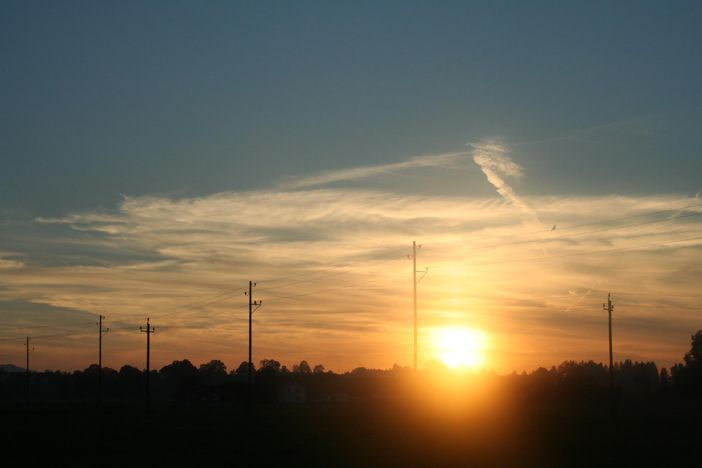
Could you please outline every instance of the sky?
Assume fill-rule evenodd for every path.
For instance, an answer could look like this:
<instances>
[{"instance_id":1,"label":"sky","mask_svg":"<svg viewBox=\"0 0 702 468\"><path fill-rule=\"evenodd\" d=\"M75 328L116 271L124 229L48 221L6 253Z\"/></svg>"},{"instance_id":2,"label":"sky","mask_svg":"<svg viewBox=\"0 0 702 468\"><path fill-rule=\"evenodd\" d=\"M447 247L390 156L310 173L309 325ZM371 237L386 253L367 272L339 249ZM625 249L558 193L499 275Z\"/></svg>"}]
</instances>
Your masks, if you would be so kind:
<instances>
[{"instance_id":1,"label":"sky","mask_svg":"<svg viewBox=\"0 0 702 468\"><path fill-rule=\"evenodd\" d=\"M253 297L264 302L254 316L254 361L273 357L290 366L302 359L337 370L412 364L412 240L420 244L416 267L429 270L418 285L420 366L437 356L436 331L453 327L477 330L485 337L485 366L502 373L548 367L568 359L607 361L607 313L601 309L610 291L614 301L615 359L655 360L662 367L682 360L692 334L700 328L702 264L702 160L698 138L702 117L702 5L698 2L177 2L4 2L0 11L0 363L24 363L23 337L32 335L32 368L73 370L96 362L97 315L106 315L105 365L144 365L144 337L138 330L148 316L157 330L152 355L156 367L186 357L198 364L217 357L233 368L246 359L248 280L257 282Z\"/></svg>"}]
</instances>

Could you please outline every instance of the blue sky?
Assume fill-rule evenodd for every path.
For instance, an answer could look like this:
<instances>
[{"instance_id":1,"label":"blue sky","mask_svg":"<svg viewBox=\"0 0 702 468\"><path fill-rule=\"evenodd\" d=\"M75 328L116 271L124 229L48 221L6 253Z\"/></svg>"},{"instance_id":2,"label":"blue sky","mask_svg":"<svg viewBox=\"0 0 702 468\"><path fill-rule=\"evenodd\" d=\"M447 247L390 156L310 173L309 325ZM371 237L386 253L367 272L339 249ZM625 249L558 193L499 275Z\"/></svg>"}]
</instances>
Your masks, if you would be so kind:
<instances>
[{"instance_id":1,"label":"blue sky","mask_svg":"<svg viewBox=\"0 0 702 468\"><path fill-rule=\"evenodd\" d=\"M696 142L702 111L702 69L700 20L702 9L698 2L634 2L566 4L559 2L358 2L347 4L328 2L211 2L195 5L190 2L22 2L4 2L0 19L0 52L3 64L0 95L2 169L0 183L2 209L15 215L54 214L114 204L121 194L175 193L198 194L263 187L286 175L399 160L411 155L460 149L468 141L500 136L511 142L541 141L520 149L519 159L539 174L522 188L530 193L563 192L594 193L697 192L702 168ZM453 183L443 189L486 195L489 185ZM584 130L577 138L557 140Z\"/></svg>"},{"instance_id":2,"label":"blue sky","mask_svg":"<svg viewBox=\"0 0 702 468\"><path fill-rule=\"evenodd\" d=\"M538 232L553 225L570 226L641 215L653 224L667 208L671 229L646 231L657 242L681 242L692 251L676 252L659 282L626 280L630 288L655 294L659 288L680 285L698 277L699 248L684 242L693 236L702 169L698 135L702 120L702 5L698 2L108 2L7 2L0 5L0 275L4 276L0 309L12 323L52 310L73 311L80 317L125 307L119 294L162 299L154 308L169 308L187 299L169 293L175 285L204 282L186 295L206 298L251 274L230 277L219 263L224 258L243 270L260 264L260 275L288 268L291 272L373 260L431 231L436 236L435 265L447 268L434 278L473 275L447 260L457 244ZM330 364L344 368L366 363L388 366L406 354L399 342L383 343L380 332L391 329L392 317L373 321L359 304L356 319L332 329L353 343L355 326L363 325L378 349L359 362L341 354ZM585 345L557 341L545 354L505 357L495 366L528 368L543 359L588 358ZM666 349L647 357L634 351L654 335L631 335L631 355L670 361L684 349L691 316L682 315ZM586 298L597 288L594 271L604 267L604 258L586 275L581 261L578 274L549 293ZM637 226L614 239L590 238L580 249L628 249L642 244ZM491 323L481 315L480 326L504 338L512 332L505 317ZM458 307L435 305L433 322L456 320ZM563 245L548 245L514 256L558 256ZM621 264L635 272L655 251ZM321 310L313 323L328 331L330 310ZM543 341L562 334L563 330L539 328ZM659 325L636 316L638 327L652 332ZM294 263L299 251L316 253L307 263ZM488 161L480 164L480 149L489 148ZM236 220L239 212L261 221ZM557 265L561 274L577 266ZM491 272L506 279L514 271ZM428 277L427 288L440 288ZM147 313L134 309L129 317Z\"/></svg>"}]
</instances>

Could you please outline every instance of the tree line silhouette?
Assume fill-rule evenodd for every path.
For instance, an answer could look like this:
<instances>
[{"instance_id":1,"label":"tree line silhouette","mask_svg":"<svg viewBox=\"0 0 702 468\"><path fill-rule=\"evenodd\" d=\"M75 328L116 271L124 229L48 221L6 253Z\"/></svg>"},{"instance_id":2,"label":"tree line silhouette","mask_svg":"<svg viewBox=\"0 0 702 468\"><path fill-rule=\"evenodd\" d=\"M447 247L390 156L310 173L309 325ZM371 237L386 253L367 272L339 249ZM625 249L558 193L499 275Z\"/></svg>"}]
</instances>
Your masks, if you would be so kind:
<instances>
[{"instance_id":1,"label":"tree line silhouette","mask_svg":"<svg viewBox=\"0 0 702 468\"><path fill-rule=\"evenodd\" d=\"M440 379L449 370L435 361L416 374L411 368L398 366L386 370L359 368L341 374L327 371L321 363L312 367L305 359L290 369L274 359L262 359L254 370L254 399L259 402L278 402L281 389L289 385L298 385L305 389L306 401L314 402L359 400L378 398L396 398L405 392L407 381L432 382ZM523 398L603 398L609 395L609 370L606 365L590 361L566 361L549 369L541 367L532 372L514 373L502 376L485 371L465 377L478 381L498 383L502 389ZM174 361L158 370L151 370L151 390L153 398L164 401L245 401L247 397L247 361L230 371L221 360L212 360L197 367L187 359ZM654 362L635 362L628 359L614 364L615 393L622 397L702 397L702 329L692 336L691 347L681 363L659 370ZM53 400L91 399L96 396L99 367L95 363L84 370L71 372L55 371L31 372L29 386L30 398ZM144 396L145 372L131 365L124 365L118 370L103 367L102 394L106 400L136 400ZM18 372L10 372L0 369L0 397L7 402L27 397L26 374Z\"/></svg>"}]
</instances>

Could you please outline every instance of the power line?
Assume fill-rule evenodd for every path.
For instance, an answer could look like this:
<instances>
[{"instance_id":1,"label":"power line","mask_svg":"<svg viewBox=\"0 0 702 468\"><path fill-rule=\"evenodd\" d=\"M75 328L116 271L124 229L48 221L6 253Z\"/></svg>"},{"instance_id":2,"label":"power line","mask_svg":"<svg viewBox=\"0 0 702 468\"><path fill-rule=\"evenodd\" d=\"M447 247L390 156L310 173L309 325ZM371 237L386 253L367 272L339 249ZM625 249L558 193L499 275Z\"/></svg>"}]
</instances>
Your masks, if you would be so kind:
<instances>
[{"instance_id":1,"label":"power line","mask_svg":"<svg viewBox=\"0 0 702 468\"><path fill-rule=\"evenodd\" d=\"M265 279L256 281L260 283L269 283L282 281L290 279L296 279L307 276L316 276L316 275L331 271L336 271L341 268L347 268L354 265L368 261L365 259L363 260L359 260L341 265L328 267L321 270L305 273L303 273L270 279ZM381 259L393 256L405 251L406 250L402 249L381 255L374 258L375 259ZM277 287L281 287L285 285L280 285ZM260 290L264 290L262 287Z\"/></svg>"},{"instance_id":2,"label":"power line","mask_svg":"<svg viewBox=\"0 0 702 468\"><path fill-rule=\"evenodd\" d=\"M677 294L669 294L647 293L620 292L616 291L612 293L618 296L643 296L666 297L670 297L691 298L702 298L702 295ZM603 291L601 290L593 289L593 291Z\"/></svg>"},{"instance_id":3,"label":"power line","mask_svg":"<svg viewBox=\"0 0 702 468\"><path fill-rule=\"evenodd\" d=\"M695 212L682 215L675 218L671 218L659 220L648 221L632 224L619 225L601 229L582 232L576 232L568 237L562 236L522 240L516 240L509 242L497 242L479 245L475 246L471 251L479 251L495 247L501 247L511 245L538 243L544 243L558 241L565 241L588 234L592 234L619 229L628 228L670 222L676 219L702 215L702 212ZM515 234L509 238L522 237L524 235ZM553 232L553 228L540 232ZM559 229L561 231L569 228ZM582 226L586 226L589 224L583 224ZM600 224L598 223L590 223L593 224ZM474 257L477 255L470 255Z\"/></svg>"},{"instance_id":4,"label":"power line","mask_svg":"<svg viewBox=\"0 0 702 468\"><path fill-rule=\"evenodd\" d=\"M518 262L537 261L548 259L584 255L594 255L602 253L609 253L613 252L638 250L642 248L657 244L657 242L651 242L653 243L643 244L626 248L603 249L594 251L584 251L555 255L539 257L515 259L507 259L495 261L491 261L474 263L473 265L493 265L497 264ZM696 236L687 238L666 241L662 241L662 245L688 241L702 239L702 236Z\"/></svg>"},{"instance_id":5,"label":"power line","mask_svg":"<svg viewBox=\"0 0 702 468\"><path fill-rule=\"evenodd\" d=\"M313 276L313 278L308 278L303 280L295 281L284 284L263 288L259 288L260 291L272 290L279 289L296 284L306 283L312 280L316 280L323 279L345 273L358 270L364 268L368 268L395 260L402 257L391 258L345 270L343 271L335 271L339 268L346 268L345 266L337 267L331 267L322 271L312 272L308 274L302 274L302 276ZM193 302L172 307L165 308L151 312L150 313L151 316L179 310L191 307L201 307L214 304L235 297L240 291L228 291L216 295L208 299L199 300ZM390 254L384 255L376 258L381 259L386 258L390 255L396 255L396 251ZM324 271L334 271L334 273L323 275ZM355 262L347 265L353 265L361 262Z\"/></svg>"},{"instance_id":6,"label":"power line","mask_svg":"<svg viewBox=\"0 0 702 468\"><path fill-rule=\"evenodd\" d=\"M309 296L318 294L324 292L335 290L352 288L363 284L381 281L386 278L373 278L365 280L345 285L326 288L307 293L296 294L284 296L273 297L273 300L267 300L267 304L277 303L277 301Z\"/></svg>"},{"instance_id":7,"label":"power line","mask_svg":"<svg viewBox=\"0 0 702 468\"><path fill-rule=\"evenodd\" d=\"M48 339L61 337L65 337L82 335L86 335L88 332L68 332L64 333L44 335L32 335L32 340L41 339ZM1 338L2 340L11 341L21 339L21 336L18 335L17 337L11 337Z\"/></svg>"},{"instance_id":8,"label":"power line","mask_svg":"<svg viewBox=\"0 0 702 468\"><path fill-rule=\"evenodd\" d=\"M618 229L636 227L646 225L650 225L669 222L676 219L702 215L702 212L697 212L685 214L673 219L667 219L643 222L639 223L613 226L609 228L574 233L568 237L555 237L523 240L510 242L503 242L476 246L474 250L482 250L493 247L500 247L510 245L553 242L556 241L566 241L583 235L599 233ZM655 233L651 235L659 235L659 233ZM547 232L554 232L550 230Z\"/></svg>"},{"instance_id":9,"label":"power line","mask_svg":"<svg viewBox=\"0 0 702 468\"><path fill-rule=\"evenodd\" d=\"M216 295L210 298L206 299L202 299L194 302L183 304L176 306L166 308L158 309L150 313L150 315L156 315L164 313L171 312L182 309L192 307L200 307L213 304L232 297L240 293L237 289L236 291L229 291L222 293Z\"/></svg>"},{"instance_id":10,"label":"power line","mask_svg":"<svg viewBox=\"0 0 702 468\"><path fill-rule=\"evenodd\" d=\"M406 253L398 257L396 253L392 253L393 257L388 259L387 256L377 258L386 258L380 261L369 264L361 265L355 268L348 269L341 271L335 268L326 269L326 271L335 270L333 273L313 277L315 278L291 282L282 285L260 288L259 291L264 291L280 289L296 284L304 283L308 283L313 280L325 279L331 277L359 270L364 268L368 268L400 259L406 256Z\"/></svg>"},{"instance_id":11,"label":"power line","mask_svg":"<svg viewBox=\"0 0 702 468\"><path fill-rule=\"evenodd\" d=\"M391 261L395 260L395 258L388 259L376 262L349 269L347 267L360 262L355 262L345 266L335 267L331 267L323 270L294 276L282 277L267 281L279 281L283 279L293 278L308 277L307 279L301 279L282 284L259 289L262 291L279 289L287 286L304 283L335 276L357 270L363 268L367 268ZM226 291L207 299L203 299L189 303L154 311L151 315L175 311L190 307L200 307L214 304L235 296L239 292L235 291ZM702 204L698 204L674 209L663 210L625 217L613 218L602 221L571 226L564 229L571 229L584 226L601 224L613 221L654 215L655 214L681 210L693 207L702 206ZM633 227L641 225L671 221L669 220L657 220L632 225L620 226L615 226L607 229L576 233L573 235L577 236L624 227ZM536 242L550 241L557 240L552 238L550 239L538 239L496 244L497 245L505 245ZM681 217L695 216L702 213L690 213ZM395 254L394 252L377 258L383 259ZM548 257L542 257L536 259L553 258L557 256L550 256ZM565 254L561 256L578 255L575 253L571 254ZM339 268L347 268L346 270L339 271ZM333 272L329 274L323 274L329 271ZM486 248L486 246L480 246L480 248ZM590 252L582 252L585 254Z\"/></svg>"},{"instance_id":12,"label":"power line","mask_svg":"<svg viewBox=\"0 0 702 468\"><path fill-rule=\"evenodd\" d=\"M3 323L2 326L6 329L24 330L31 328L33 329L38 328L53 330L63 330L67 327L76 326L82 325L87 327L90 324L86 322L69 322L67 323L62 323L55 325L40 325L24 324L26 325L18 324L11 324ZM13 325L15 326L8 326Z\"/></svg>"},{"instance_id":13,"label":"power line","mask_svg":"<svg viewBox=\"0 0 702 468\"><path fill-rule=\"evenodd\" d=\"M666 213L683 211L692 208L702 207L702 203L695 203L695 204L683 206L683 207L652 211L635 215L631 215L622 217L615 217L593 222L576 224L564 227L558 227L559 231L575 229L589 226L605 224L618 221L656 215ZM544 233L553 232L553 227L541 230L537 230L510 235L510 238L520 237Z\"/></svg>"}]
</instances>

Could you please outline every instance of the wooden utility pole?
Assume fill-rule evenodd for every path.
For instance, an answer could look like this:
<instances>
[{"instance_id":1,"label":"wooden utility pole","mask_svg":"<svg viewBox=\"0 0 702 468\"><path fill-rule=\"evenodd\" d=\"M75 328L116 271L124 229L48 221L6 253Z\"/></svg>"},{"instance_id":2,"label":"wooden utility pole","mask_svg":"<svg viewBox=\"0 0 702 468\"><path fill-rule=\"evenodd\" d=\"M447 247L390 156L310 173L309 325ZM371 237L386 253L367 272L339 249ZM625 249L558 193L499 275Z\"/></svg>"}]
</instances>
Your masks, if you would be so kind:
<instances>
[{"instance_id":1,"label":"wooden utility pole","mask_svg":"<svg viewBox=\"0 0 702 468\"><path fill-rule=\"evenodd\" d=\"M252 318L253 314L261 305L263 301L253 301L253 289L256 285L256 282L249 281L248 292L244 293L248 296L248 309L249 313L248 328L248 377L247 400L247 409L250 409L253 395L253 372L252 349Z\"/></svg>"},{"instance_id":2,"label":"wooden utility pole","mask_svg":"<svg viewBox=\"0 0 702 468\"><path fill-rule=\"evenodd\" d=\"M100 407L102 399L102 382L103 378L102 359L102 339L104 335L109 331L109 328L103 330L103 319L106 317L99 315L98 329L99 331L99 339L98 362L98 378L97 401L97 406Z\"/></svg>"},{"instance_id":3,"label":"wooden utility pole","mask_svg":"<svg viewBox=\"0 0 702 468\"><path fill-rule=\"evenodd\" d=\"M250 409L252 397L252 365L253 367L252 358L252 318L253 310L252 291L253 285L252 281L249 281L248 290L248 353L247 384L248 382L247 391L247 407Z\"/></svg>"},{"instance_id":4,"label":"wooden utility pole","mask_svg":"<svg viewBox=\"0 0 702 468\"><path fill-rule=\"evenodd\" d=\"M417 280L416 257L416 241L413 241L413 251L412 255L413 263L413 327L414 331L413 340L413 368L416 372L417 368L417 343L418 339L417 324Z\"/></svg>"},{"instance_id":5,"label":"wooden utility pole","mask_svg":"<svg viewBox=\"0 0 702 468\"><path fill-rule=\"evenodd\" d=\"M417 302L417 285L419 281L421 281L428 272L428 268L418 271L416 266L417 250L422 248L422 245L417 245L415 240L412 244L412 253L413 289L413 369L417 371L418 353L418 325ZM418 280L417 273L422 273L422 276Z\"/></svg>"},{"instance_id":6,"label":"wooden utility pole","mask_svg":"<svg viewBox=\"0 0 702 468\"><path fill-rule=\"evenodd\" d=\"M609 337L609 379L610 395L613 395L614 389L614 378L613 357L612 334L612 313L614 306L611 299L611 293L608 293L608 299L607 304L603 304L603 309L608 311Z\"/></svg>"},{"instance_id":7,"label":"wooden utility pole","mask_svg":"<svg viewBox=\"0 0 702 468\"><path fill-rule=\"evenodd\" d=\"M155 333L155 328L150 325L149 317L147 318L146 327L145 329L140 326L140 331L145 332L147 337L146 360L146 408L149 409L151 404L150 383L150 337L152 333Z\"/></svg>"},{"instance_id":8,"label":"wooden utility pole","mask_svg":"<svg viewBox=\"0 0 702 468\"><path fill-rule=\"evenodd\" d=\"M25 371L26 381L26 397L29 401L30 391L30 351L29 347L31 340L27 335L25 343L26 347L26 367Z\"/></svg>"}]
</instances>

